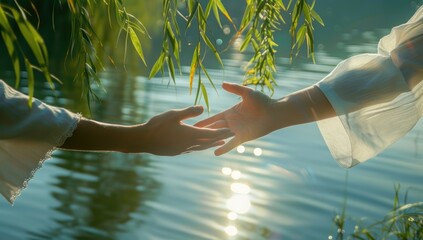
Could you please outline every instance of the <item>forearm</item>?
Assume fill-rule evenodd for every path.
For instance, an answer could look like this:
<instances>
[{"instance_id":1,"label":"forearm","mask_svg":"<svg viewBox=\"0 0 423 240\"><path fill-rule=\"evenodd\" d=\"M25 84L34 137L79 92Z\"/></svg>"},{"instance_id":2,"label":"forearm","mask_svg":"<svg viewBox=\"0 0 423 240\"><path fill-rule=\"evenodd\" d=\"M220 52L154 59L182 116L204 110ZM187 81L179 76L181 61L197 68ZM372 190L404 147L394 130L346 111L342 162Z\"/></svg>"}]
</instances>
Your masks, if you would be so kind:
<instances>
[{"instance_id":1,"label":"forearm","mask_svg":"<svg viewBox=\"0 0 423 240\"><path fill-rule=\"evenodd\" d=\"M135 148L134 144L137 143L132 137L135 132L139 133L140 126L126 126L113 124L109 124L83 118L80 121L72 136L67 139L63 145L58 148L69 150L92 151L106 151L129 152L135 152ZM140 148L139 151L143 151Z\"/></svg>"},{"instance_id":2,"label":"forearm","mask_svg":"<svg viewBox=\"0 0 423 240\"><path fill-rule=\"evenodd\" d=\"M336 116L336 113L330 103L325 96L317 86L311 86L288 95L274 102L272 111L274 115L273 119L277 119L274 124L275 129L278 129L295 125L307 123L316 121Z\"/></svg>"}]
</instances>

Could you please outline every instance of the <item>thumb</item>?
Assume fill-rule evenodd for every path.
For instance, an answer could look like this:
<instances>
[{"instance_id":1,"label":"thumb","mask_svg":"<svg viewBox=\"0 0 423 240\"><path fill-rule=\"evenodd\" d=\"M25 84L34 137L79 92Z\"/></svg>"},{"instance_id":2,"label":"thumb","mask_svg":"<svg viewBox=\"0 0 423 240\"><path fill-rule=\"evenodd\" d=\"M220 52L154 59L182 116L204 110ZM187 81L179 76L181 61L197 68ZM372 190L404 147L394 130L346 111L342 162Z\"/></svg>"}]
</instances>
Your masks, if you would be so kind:
<instances>
[{"instance_id":1,"label":"thumb","mask_svg":"<svg viewBox=\"0 0 423 240\"><path fill-rule=\"evenodd\" d=\"M193 106L181 110L177 112L177 116L175 117L181 121L186 119L195 117L200 115L204 110L205 109L201 106Z\"/></svg>"}]
</instances>

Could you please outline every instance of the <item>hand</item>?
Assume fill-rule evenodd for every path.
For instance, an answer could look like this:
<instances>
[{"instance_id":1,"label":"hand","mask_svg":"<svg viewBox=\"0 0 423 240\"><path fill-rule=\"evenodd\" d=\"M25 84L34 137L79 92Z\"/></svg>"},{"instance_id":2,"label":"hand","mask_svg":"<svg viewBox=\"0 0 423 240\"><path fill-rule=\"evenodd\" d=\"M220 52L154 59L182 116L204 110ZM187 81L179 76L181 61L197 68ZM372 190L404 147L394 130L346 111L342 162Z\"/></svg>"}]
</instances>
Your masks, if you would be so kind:
<instances>
[{"instance_id":1,"label":"hand","mask_svg":"<svg viewBox=\"0 0 423 240\"><path fill-rule=\"evenodd\" d=\"M198 116L203 112L203 107L199 106L195 106L180 110L172 110L158 115L152 118L145 124L139 126L142 133L138 135L138 139L142 135L144 139L139 142L139 146L147 152L157 155L164 155L171 156L194 151L206 149L212 147L221 145L225 143L223 140L233 135L229 129L222 128L214 129L201 128L185 124L182 121L186 119Z\"/></svg>"},{"instance_id":2,"label":"hand","mask_svg":"<svg viewBox=\"0 0 423 240\"><path fill-rule=\"evenodd\" d=\"M274 100L259 91L256 91L250 88L235 84L223 83L222 87L227 91L242 97L242 101L231 108L199 122L194 125L198 127L215 128L228 128L236 135L224 145L215 151L215 155L219 156L227 152L245 142L265 135L275 130L274 123L277 120L272 117L272 107Z\"/></svg>"}]
</instances>

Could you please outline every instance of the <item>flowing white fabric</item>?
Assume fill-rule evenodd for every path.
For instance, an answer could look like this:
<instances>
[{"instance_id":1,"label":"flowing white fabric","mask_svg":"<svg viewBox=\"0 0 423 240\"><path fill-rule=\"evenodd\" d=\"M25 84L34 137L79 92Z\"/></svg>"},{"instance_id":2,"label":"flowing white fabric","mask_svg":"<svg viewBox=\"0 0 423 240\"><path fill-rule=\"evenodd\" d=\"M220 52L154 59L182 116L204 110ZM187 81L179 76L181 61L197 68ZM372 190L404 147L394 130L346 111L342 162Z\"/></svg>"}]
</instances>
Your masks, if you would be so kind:
<instances>
[{"instance_id":1,"label":"flowing white fabric","mask_svg":"<svg viewBox=\"0 0 423 240\"><path fill-rule=\"evenodd\" d=\"M57 147L63 144L67 137L71 136L80 119L80 115L72 113L64 109L50 106L45 104L35 98L30 109L27 96L13 89L4 82L0 80L0 193L12 204L21 191L32 177L36 170L40 168L43 161L50 157L51 152Z\"/></svg>"},{"instance_id":2,"label":"flowing white fabric","mask_svg":"<svg viewBox=\"0 0 423 240\"><path fill-rule=\"evenodd\" d=\"M420 7L411 19L406 23L393 28L390 34L384 37L379 41L377 54L363 54L352 57L340 63L330 74L316 84L327 98L338 115L335 117L319 121L318 126L332 155L341 166L348 168L372 158L411 130L423 114L423 7Z\"/></svg>"}]
</instances>

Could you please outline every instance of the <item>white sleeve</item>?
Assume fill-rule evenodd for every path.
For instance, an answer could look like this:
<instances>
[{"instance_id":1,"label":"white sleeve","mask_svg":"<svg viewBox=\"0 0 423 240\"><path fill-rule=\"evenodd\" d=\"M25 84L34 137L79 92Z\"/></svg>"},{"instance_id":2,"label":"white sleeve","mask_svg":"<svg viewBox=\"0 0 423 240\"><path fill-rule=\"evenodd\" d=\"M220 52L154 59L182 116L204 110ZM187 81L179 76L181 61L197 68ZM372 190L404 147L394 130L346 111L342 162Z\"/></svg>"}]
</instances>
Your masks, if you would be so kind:
<instances>
[{"instance_id":1,"label":"white sleeve","mask_svg":"<svg viewBox=\"0 0 423 240\"><path fill-rule=\"evenodd\" d=\"M326 77L316 84L327 98L338 115L335 117L319 121L318 126L332 155L342 167L351 167L376 155L410 131L423 114L423 8L422 6L408 22L392 29L391 33L380 40L377 54L365 54L352 57L342 62Z\"/></svg>"},{"instance_id":2,"label":"white sleeve","mask_svg":"<svg viewBox=\"0 0 423 240\"><path fill-rule=\"evenodd\" d=\"M71 136L80 119L80 115L72 113L64 109L54 107L47 105L34 98L31 109L28 105L28 97L25 95L16 91L0 80L0 193L12 204L16 198L32 177L35 172L50 155L55 148L63 144L67 137Z\"/></svg>"}]
</instances>

